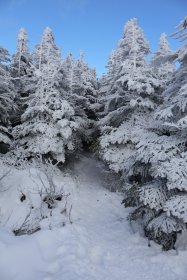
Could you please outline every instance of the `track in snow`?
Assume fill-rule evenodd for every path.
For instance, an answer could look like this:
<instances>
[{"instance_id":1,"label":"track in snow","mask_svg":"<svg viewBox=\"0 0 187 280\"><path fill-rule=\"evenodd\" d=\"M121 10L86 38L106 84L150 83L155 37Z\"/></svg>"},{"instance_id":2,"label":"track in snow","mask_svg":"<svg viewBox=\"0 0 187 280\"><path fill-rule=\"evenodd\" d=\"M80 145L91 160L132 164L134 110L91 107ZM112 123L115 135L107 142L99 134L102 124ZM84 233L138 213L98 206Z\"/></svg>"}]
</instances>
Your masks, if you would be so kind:
<instances>
[{"instance_id":1,"label":"track in snow","mask_svg":"<svg viewBox=\"0 0 187 280\"><path fill-rule=\"evenodd\" d=\"M139 233L134 233L126 220L127 210L121 205L122 197L119 193L115 193L111 192L104 187L106 184L102 178L103 171L100 163L95 159L86 154L81 157L72 167L72 172L76 186L72 194L72 203L73 201L72 216L73 224L69 224L60 229L41 231L31 236L14 237L10 235L7 244L7 251L5 243L0 243L1 254L5 254L4 266L12 267L12 274L8 271L3 270L2 262L0 260L0 280L111 280L186 280L187 270L185 262L186 252L181 252L177 255L174 250L163 254L159 246L154 245L150 249L147 245L147 240L139 235ZM0 236L6 240L6 232Z\"/></svg>"}]
</instances>

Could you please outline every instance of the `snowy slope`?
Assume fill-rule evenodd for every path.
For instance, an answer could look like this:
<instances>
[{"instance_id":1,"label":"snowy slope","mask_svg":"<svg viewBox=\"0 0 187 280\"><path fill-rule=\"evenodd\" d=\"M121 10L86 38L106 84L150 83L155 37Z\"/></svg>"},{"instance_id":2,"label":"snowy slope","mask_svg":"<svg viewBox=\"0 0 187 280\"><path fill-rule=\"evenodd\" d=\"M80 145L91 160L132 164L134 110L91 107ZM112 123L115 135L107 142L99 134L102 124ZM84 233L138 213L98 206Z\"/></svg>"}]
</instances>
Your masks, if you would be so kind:
<instances>
[{"instance_id":1,"label":"snowy slope","mask_svg":"<svg viewBox=\"0 0 187 280\"><path fill-rule=\"evenodd\" d=\"M128 213L126 209L121 205L122 197L119 193L113 193L103 187L104 183L102 177L102 166L94 159L85 154L81 159L71 166L73 174L68 182L72 182L71 191L71 201L73 206L71 217L73 224L68 223L63 227L50 230L42 230L32 235L16 237L14 235L3 228L0 228L0 280L106 280L186 280L187 270L186 263L187 251L183 250L166 252L162 252L159 246L152 243L150 248L147 245L147 240L133 231L126 219Z\"/></svg>"}]
</instances>

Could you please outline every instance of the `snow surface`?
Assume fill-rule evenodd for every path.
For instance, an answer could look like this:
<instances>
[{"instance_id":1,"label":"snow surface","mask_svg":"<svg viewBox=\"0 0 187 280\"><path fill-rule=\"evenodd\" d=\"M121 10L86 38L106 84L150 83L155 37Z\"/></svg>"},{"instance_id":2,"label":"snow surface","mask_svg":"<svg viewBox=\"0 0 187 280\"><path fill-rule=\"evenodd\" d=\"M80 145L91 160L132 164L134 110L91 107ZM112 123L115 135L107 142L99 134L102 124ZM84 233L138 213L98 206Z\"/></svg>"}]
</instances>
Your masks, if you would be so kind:
<instances>
[{"instance_id":1,"label":"snow surface","mask_svg":"<svg viewBox=\"0 0 187 280\"><path fill-rule=\"evenodd\" d=\"M141 236L139 232L132 228L126 219L128 212L121 204L123 198L120 193L111 192L103 187L107 184L102 180L102 165L96 160L88 155L83 155L78 161L71 165L71 172L69 179L65 178L71 193L72 212L71 214L72 224L68 223L63 227L55 227L51 230L47 229L43 229L31 235L27 235L16 237L5 227L0 227L0 280L106 280L186 280L187 270L186 262L187 254L186 248L180 247L186 237L182 236L177 251L162 252L160 246L151 243L151 247L148 247L147 239ZM25 180L19 180L20 185ZM62 173L62 180L64 183L64 176Z\"/></svg>"}]
</instances>

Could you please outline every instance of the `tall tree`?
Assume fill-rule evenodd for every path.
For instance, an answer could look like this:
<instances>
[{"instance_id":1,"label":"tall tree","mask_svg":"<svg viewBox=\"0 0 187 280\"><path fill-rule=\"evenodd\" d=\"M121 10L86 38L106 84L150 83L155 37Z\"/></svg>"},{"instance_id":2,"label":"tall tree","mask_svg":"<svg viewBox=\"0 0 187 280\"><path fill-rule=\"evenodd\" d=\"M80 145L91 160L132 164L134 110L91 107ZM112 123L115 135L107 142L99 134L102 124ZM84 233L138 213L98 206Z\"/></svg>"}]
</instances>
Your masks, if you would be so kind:
<instances>
[{"instance_id":1,"label":"tall tree","mask_svg":"<svg viewBox=\"0 0 187 280\"><path fill-rule=\"evenodd\" d=\"M21 123L21 116L25 110L25 99L36 90L36 80L33 74L34 69L33 68L32 56L31 55L28 48L28 43L27 34L24 28L21 28L18 33L17 44L17 48L16 52L13 56L13 60L11 64L11 72L14 79L13 80L15 86L16 92L15 102L17 106L17 109L11 117L11 121L13 125L14 126Z\"/></svg>"},{"instance_id":2,"label":"tall tree","mask_svg":"<svg viewBox=\"0 0 187 280\"><path fill-rule=\"evenodd\" d=\"M14 86L12 82L12 78L11 78L9 65L6 63L10 62L9 54L7 50L1 47L0 48L0 152L3 153L7 152L9 146L10 146L11 142L10 135L8 129L8 127L10 123L10 111L11 113L13 109L15 109L14 103L15 91Z\"/></svg>"},{"instance_id":3,"label":"tall tree","mask_svg":"<svg viewBox=\"0 0 187 280\"><path fill-rule=\"evenodd\" d=\"M179 50L177 55L180 66L174 74L172 81L164 92L164 103L157 110L155 117L156 119L154 125L142 135L141 141L137 144L137 161L139 161L139 166L144 166L144 174L140 174L140 169L136 169L136 176L141 175L141 180L138 187L132 186L125 200L126 206L136 206L135 210L130 215L130 219L137 219L141 218L147 236L162 245L165 250L173 248L177 237L177 233L186 230L187 220L187 189L186 184L187 172L187 152L186 148L187 126L187 80L186 76L187 70L187 46L183 45Z\"/></svg>"},{"instance_id":4,"label":"tall tree","mask_svg":"<svg viewBox=\"0 0 187 280\"><path fill-rule=\"evenodd\" d=\"M16 127L14 131L15 138L17 139L17 144L22 151L24 157L27 157L39 155L49 155L58 161L65 162L65 155L67 150L73 150L78 146L80 141L78 137L75 137L75 132L81 127L75 118L74 110L70 104L62 98L59 89L59 82L61 79L62 74L60 70L61 68L61 60L59 48L55 44L53 35L50 28L46 28L42 37L41 42L36 48L35 59L35 70L34 74L37 78L36 90L30 97L27 108L22 117L22 124Z\"/></svg>"},{"instance_id":5,"label":"tall tree","mask_svg":"<svg viewBox=\"0 0 187 280\"><path fill-rule=\"evenodd\" d=\"M21 28L18 33L17 43L17 47L15 55L13 55L13 61L12 65L13 71L13 76L16 77L24 76L28 74L28 70L30 70L31 58L28 47L28 43L27 34L24 28Z\"/></svg>"},{"instance_id":6,"label":"tall tree","mask_svg":"<svg viewBox=\"0 0 187 280\"><path fill-rule=\"evenodd\" d=\"M97 93L97 86L96 73L95 69L90 69L84 60L84 55L81 51L80 54L79 59L75 62L74 69L74 78L72 86L72 90L74 95L77 100L78 107L82 107L86 114L87 114L88 118L92 118L94 114L94 104L96 103Z\"/></svg>"},{"instance_id":7,"label":"tall tree","mask_svg":"<svg viewBox=\"0 0 187 280\"><path fill-rule=\"evenodd\" d=\"M63 77L61 90L64 91L65 88L69 94L66 93L66 98L73 107L75 111L75 115L80 118L81 122L83 122L88 125L84 125L85 129L83 134L84 141L87 142L92 140L94 122L96 118L96 111L97 89L97 84L96 73L94 69L90 69L86 63L85 64L83 53L81 52L78 60L73 60L72 54L68 54L67 58L63 61L62 66L62 70L64 74Z\"/></svg>"},{"instance_id":8,"label":"tall tree","mask_svg":"<svg viewBox=\"0 0 187 280\"><path fill-rule=\"evenodd\" d=\"M167 40L167 35L164 33L161 34L158 50L157 50L154 54L151 61L151 64L153 68L157 76L158 74L158 79L162 82L162 86L164 90L169 82L171 81L173 72L175 71L175 60L177 57L176 52L171 51L170 46L169 48L169 43Z\"/></svg>"},{"instance_id":9,"label":"tall tree","mask_svg":"<svg viewBox=\"0 0 187 280\"><path fill-rule=\"evenodd\" d=\"M57 65L59 63L60 51L60 50L55 43L54 38L54 36L51 29L48 27L46 27L46 28L41 39L40 44L37 45L34 57L35 67L40 70L42 70L42 67L49 63L49 58L50 60L51 56L54 62L56 61Z\"/></svg>"},{"instance_id":10,"label":"tall tree","mask_svg":"<svg viewBox=\"0 0 187 280\"><path fill-rule=\"evenodd\" d=\"M148 43L144 36L143 30L138 25L136 19L132 19L125 25L123 37L120 41L119 46L120 51L116 53L121 53L121 62L116 71L112 80L111 88L108 93L108 101L105 107L104 116L100 122L101 133L100 144L100 154L109 164L115 171L126 172L130 172L132 166L136 160L135 155L136 150L135 146L140 139L144 129L145 119L149 116L150 120L151 114L160 101L160 85L148 62L145 60L149 52L149 48Z\"/></svg>"}]
</instances>

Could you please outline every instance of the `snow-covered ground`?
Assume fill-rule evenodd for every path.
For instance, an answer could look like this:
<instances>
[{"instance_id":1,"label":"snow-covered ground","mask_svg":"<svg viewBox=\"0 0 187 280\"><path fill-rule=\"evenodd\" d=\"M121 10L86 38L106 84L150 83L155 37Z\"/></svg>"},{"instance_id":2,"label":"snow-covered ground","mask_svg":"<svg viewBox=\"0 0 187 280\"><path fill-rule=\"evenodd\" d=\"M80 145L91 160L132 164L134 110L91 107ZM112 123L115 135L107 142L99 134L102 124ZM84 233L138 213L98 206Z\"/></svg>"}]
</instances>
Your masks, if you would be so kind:
<instances>
[{"instance_id":1,"label":"snow-covered ground","mask_svg":"<svg viewBox=\"0 0 187 280\"><path fill-rule=\"evenodd\" d=\"M50 230L46 228L31 235L27 235L16 237L4 227L0 227L0 280L113 280L187 280L187 268L186 263L187 255L187 251L181 249L177 251L162 252L160 246L153 243L148 247L147 239L140 236L140 234L131 228L126 218L128 211L121 204L123 196L118 193L111 192L104 187L107 183L102 180L102 165L89 155L84 155L75 163L71 165L72 170L71 178L65 180L70 185L65 188L70 190L72 207L71 216L72 224L67 222L64 227L55 227ZM64 175L58 178L59 182L64 180Z\"/></svg>"}]
</instances>

